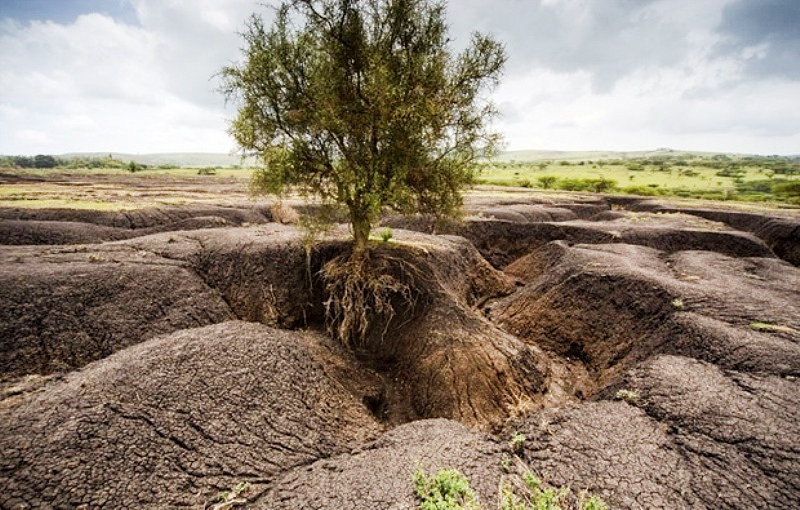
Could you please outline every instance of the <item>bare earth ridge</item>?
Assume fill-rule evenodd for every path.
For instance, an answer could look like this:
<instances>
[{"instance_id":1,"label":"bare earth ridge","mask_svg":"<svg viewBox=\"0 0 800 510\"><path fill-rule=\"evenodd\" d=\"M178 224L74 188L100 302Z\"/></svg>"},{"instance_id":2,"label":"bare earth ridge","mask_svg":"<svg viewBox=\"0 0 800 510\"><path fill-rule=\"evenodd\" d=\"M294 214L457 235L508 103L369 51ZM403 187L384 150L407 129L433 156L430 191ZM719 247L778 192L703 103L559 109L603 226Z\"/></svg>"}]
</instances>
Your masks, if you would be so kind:
<instances>
[{"instance_id":1,"label":"bare earth ridge","mask_svg":"<svg viewBox=\"0 0 800 510\"><path fill-rule=\"evenodd\" d=\"M414 269L415 303L402 305L380 339L350 352L325 334L321 266L347 249L345 227L334 228L309 252L297 227L275 222L265 204L194 204L115 212L0 208L0 508L202 508L239 483L250 483L243 496L251 508L414 508L413 470L456 467L467 476L485 508L494 508L505 462L515 453L549 483L597 493L613 508L795 509L800 495L800 215L669 204L646 199L530 194L496 197L489 194L470 197L465 220L433 235L426 218L385 217L393 238L375 250L376 261L401 261ZM514 453L508 439L519 432L527 439Z\"/></svg>"}]
</instances>

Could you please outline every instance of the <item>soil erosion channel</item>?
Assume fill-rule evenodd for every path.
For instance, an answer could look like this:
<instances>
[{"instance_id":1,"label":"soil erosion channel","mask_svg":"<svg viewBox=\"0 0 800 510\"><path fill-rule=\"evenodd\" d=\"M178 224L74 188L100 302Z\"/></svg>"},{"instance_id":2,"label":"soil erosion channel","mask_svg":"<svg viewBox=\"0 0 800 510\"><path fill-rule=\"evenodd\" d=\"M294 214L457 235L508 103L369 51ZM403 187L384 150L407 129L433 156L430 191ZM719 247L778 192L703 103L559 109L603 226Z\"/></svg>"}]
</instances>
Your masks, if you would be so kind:
<instances>
[{"instance_id":1,"label":"soil erosion channel","mask_svg":"<svg viewBox=\"0 0 800 510\"><path fill-rule=\"evenodd\" d=\"M372 330L356 348L344 348L325 334L323 264L348 250L344 227L335 228L308 252L301 229L275 221L268 207L244 204L205 204L116 212L0 208L0 331L2 358L0 417L0 508L119 508L204 507L222 492L247 482L246 503L251 508L414 508L416 503L411 476L415 469L457 468L466 475L486 509L494 506L505 463L514 454L553 486L565 485L601 496L613 508L796 508L800 494L800 219L795 213L751 213L609 197L563 197L521 193L511 198L471 197L466 220L435 236L423 219L387 217L393 236L372 252L373 261L411 286L411 299L396 297L395 315Z\"/></svg>"}]
</instances>

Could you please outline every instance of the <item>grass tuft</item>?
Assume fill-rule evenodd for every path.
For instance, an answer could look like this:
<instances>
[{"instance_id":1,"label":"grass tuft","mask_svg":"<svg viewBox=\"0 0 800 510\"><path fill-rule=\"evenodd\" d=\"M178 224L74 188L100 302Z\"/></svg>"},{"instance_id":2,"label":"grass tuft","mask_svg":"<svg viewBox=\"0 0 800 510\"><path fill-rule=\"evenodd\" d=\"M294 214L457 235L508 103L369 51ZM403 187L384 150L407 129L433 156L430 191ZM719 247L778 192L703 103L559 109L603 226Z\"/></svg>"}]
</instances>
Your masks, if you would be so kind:
<instances>
[{"instance_id":1,"label":"grass tuft","mask_svg":"<svg viewBox=\"0 0 800 510\"><path fill-rule=\"evenodd\" d=\"M434 475L428 476L422 468L418 467L413 476L416 494L420 501L419 509L424 510L477 510L481 508L480 503L466 476L456 469L441 469Z\"/></svg>"},{"instance_id":2,"label":"grass tuft","mask_svg":"<svg viewBox=\"0 0 800 510\"><path fill-rule=\"evenodd\" d=\"M799 332L795 329L784 325L779 325L763 322L756 321L749 324L750 328L756 331L765 332L775 332L789 334L795 334Z\"/></svg>"}]
</instances>

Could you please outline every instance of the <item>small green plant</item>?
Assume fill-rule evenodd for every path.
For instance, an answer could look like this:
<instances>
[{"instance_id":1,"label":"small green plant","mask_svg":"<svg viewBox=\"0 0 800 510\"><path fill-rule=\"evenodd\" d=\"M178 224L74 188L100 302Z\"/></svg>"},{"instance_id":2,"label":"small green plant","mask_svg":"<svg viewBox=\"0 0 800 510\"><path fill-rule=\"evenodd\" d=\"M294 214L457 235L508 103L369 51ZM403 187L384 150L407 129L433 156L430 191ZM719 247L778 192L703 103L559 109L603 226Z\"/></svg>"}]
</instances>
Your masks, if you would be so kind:
<instances>
[{"instance_id":1,"label":"small green plant","mask_svg":"<svg viewBox=\"0 0 800 510\"><path fill-rule=\"evenodd\" d=\"M570 487L564 486L558 488L550 487L518 457L503 459L501 466L506 473L499 486L498 501L500 510L567 510L571 509L584 510L610 510L605 502L597 496L590 496L585 490L578 493L577 506L569 502ZM419 508L423 510L480 510L481 506L477 496L471 487L467 478L457 469L441 469L434 475L428 476L419 465L413 475L413 481L415 485L415 492L420 502Z\"/></svg>"},{"instance_id":2,"label":"small green plant","mask_svg":"<svg viewBox=\"0 0 800 510\"><path fill-rule=\"evenodd\" d=\"M500 484L500 510L563 510L563 506L571 491L569 487L561 487L557 489L545 486L537 475L529 469L525 469L521 477L523 483L521 484L515 479L516 483L507 480Z\"/></svg>"},{"instance_id":3,"label":"small green plant","mask_svg":"<svg viewBox=\"0 0 800 510\"><path fill-rule=\"evenodd\" d=\"M750 328L756 331L769 332L777 332L791 334L797 333L797 330L788 326L772 324L769 323L756 321L749 324Z\"/></svg>"},{"instance_id":4,"label":"small green plant","mask_svg":"<svg viewBox=\"0 0 800 510\"><path fill-rule=\"evenodd\" d=\"M384 229L381 234L381 239L383 243L388 243L391 238L393 237L393 233L391 229L389 228Z\"/></svg>"},{"instance_id":5,"label":"small green plant","mask_svg":"<svg viewBox=\"0 0 800 510\"><path fill-rule=\"evenodd\" d=\"M634 402L639 399L639 394L635 390L621 389L616 392L615 397L618 400L623 400L629 402Z\"/></svg>"},{"instance_id":6,"label":"small green plant","mask_svg":"<svg viewBox=\"0 0 800 510\"><path fill-rule=\"evenodd\" d=\"M578 500L580 510L609 510L608 505L600 498L596 496L588 496L586 492L582 491L579 495Z\"/></svg>"},{"instance_id":7,"label":"small green plant","mask_svg":"<svg viewBox=\"0 0 800 510\"><path fill-rule=\"evenodd\" d=\"M523 433L517 432L511 437L510 441L510 445L514 451L521 451L527 438Z\"/></svg>"},{"instance_id":8,"label":"small green plant","mask_svg":"<svg viewBox=\"0 0 800 510\"><path fill-rule=\"evenodd\" d=\"M242 482L237 484L229 491L225 491L218 494L214 501L214 505L210 506L210 510L227 510L235 506L240 506L247 503L247 499L241 496L250 489L250 482Z\"/></svg>"},{"instance_id":9,"label":"small green plant","mask_svg":"<svg viewBox=\"0 0 800 510\"><path fill-rule=\"evenodd\" d=\"M428 476L422 468L418 467L413 475L416 494L420 501L419 509L424 510L480 510L480 503L466 476L456 469L441 469L434 475Z\"/></svg>"},{"instance_id":10,"label":"small green plant","mask_svg":"<svg viewBox=\"0 0 800 510\"><path fill-rule=\"evenodd\" d=\"M680 298L676 298L671 301L672 306L676 309L681 311L684 307L684 301Z\"/></svg>"},{"instance_id":11,"label":"small green plant","mask_svg":"<svg viewBox=\"0 0 800 510\"><path fill-rule=\"evenodd\" d=\"M199 168L197 172L197 175L216 175L217 171L217 167L202 167L204 168Z\"/></svg>"}]
</instances>

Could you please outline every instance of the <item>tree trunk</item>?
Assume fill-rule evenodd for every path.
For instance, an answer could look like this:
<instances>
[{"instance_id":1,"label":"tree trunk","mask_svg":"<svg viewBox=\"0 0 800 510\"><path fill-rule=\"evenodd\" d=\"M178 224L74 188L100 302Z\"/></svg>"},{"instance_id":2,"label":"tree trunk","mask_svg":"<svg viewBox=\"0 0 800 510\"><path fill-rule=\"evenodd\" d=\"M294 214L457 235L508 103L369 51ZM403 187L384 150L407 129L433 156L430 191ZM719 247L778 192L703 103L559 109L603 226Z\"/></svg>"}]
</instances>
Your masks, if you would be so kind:
<instances>
[{"instance_id":1,"label":"tree trunk","mask_svg":"<svg viewBox=\"0 0 800 510\"><path fill-rule=\"evenodd\" d=\"M350 213L354 239L354 253L358 256L366 252L371 226L368 215L351 209Z\"/></svg>"}]
</instances>

